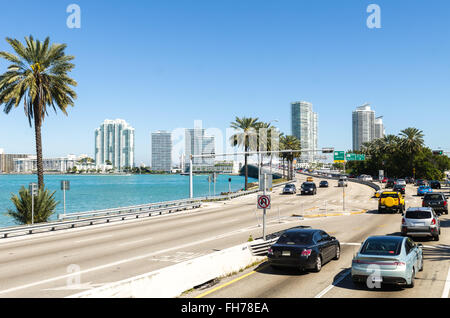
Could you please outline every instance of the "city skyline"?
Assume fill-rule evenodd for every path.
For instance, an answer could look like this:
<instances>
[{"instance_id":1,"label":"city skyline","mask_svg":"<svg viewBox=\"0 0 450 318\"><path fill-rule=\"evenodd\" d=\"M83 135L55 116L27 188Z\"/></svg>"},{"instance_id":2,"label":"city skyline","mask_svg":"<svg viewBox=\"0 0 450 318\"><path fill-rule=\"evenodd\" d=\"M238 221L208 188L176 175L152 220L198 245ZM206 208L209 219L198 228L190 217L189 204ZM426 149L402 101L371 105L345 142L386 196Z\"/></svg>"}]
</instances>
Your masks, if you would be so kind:
<instances>
[{"instance_id":1,"label":"city skyline","mask_svg":"<svg viewBox=\"0 0 450 318\"><path fill-rule=\"evenodd\" d=\"M66 4L30 3L22 24L0 37L0 50L12 51L4 40L6 36L21 40L31 33L42 40L48 35L52 41L67 44L67 53L75 56L75 68L71 75L78 81L76 107L68 109L68 117L49 113L42 130L44 157L56 157L68 153L88 153L93 156L94 142L88 127L96 127L105 117L125 118L141 133L136 136L136 164L151 162L148 131L191 126L192 121L201 118L207 128L213 127L224 131L236 116L258 117L262 121L278 120L277 127L285 133L290 131L290 114L282 109L291 102L300 98L312 102L320 118L320 146L331 146L343 150L352 148L352 128L337 129L336 125L351 127L350 111L358 104L366 100L377 106L377 112L385 115L384 122L390 134L398 134L403 128L416 127L424 131L426 144L433 148L450 149L450 142L444 141L442 125L435 125L435 114L450 115L449 80L445 70L449 69L450 46L445 40L446 11L450 4L441 4L437 10L404 2L378 1L383 13L383 27L377 31L366 27L366 5L326 2L326 11L322 2L286 1L275 10L270 4L251 2L209 3L201 0L188 6L178 1L167 3L142 2L131 4L116 4L105 10L109 3L102 1L94 2L78 1L83 13L82 29L75 30L66 28ZM7 115L0 113L0 145L7 153L35 153L34 132L29 126L22 109L18 108ZM4 19L0 20L1 30L9 30L15 13L20 9L20 4L12 3L4 8ZM37 25L32 23L32 12L41 12L47 24ZM346 17L330 29L327 12L332 12L335 17ZM128 54L133 55L126 69L116 63ZM111 39L119 37L123 42L119 48ZM116 77L119 73L129 79L118 82ZM7 66L1 60L0 71L5 71ZM431 104L435 112L423 112ZM120 27L110 21L121 21ZM421 21L412 26L410 20ZM403 14L406 5L409 14ZM129 51L131 45L137 49Z\"/></svg>"}]
</instances>

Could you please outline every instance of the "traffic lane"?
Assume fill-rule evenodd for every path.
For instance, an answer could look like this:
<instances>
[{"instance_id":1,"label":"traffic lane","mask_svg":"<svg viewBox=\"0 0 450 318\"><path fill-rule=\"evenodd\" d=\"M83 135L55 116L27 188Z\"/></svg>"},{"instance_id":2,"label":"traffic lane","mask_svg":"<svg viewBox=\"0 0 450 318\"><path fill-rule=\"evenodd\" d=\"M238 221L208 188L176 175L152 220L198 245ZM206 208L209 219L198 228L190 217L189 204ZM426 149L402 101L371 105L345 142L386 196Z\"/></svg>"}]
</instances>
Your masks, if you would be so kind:
<instances>
[{"instance_id":1,"label":"traffic lane","mask_svg":"<svg viewBox=\"0 0 450 318\"><path fill-rule=\"evenodd\" d=\"M255 269L255 273L248 277L206 296L214 298L227 297L301 297L314 297L333 282L335 275L348 268L354 255L358 250L359 246L355 246L367 237L367 229L374 234L382 235L393 219L399 219L392 215L363 214L359 215L322 218L306 220L301 225L307 225L313 228L319 228L336 237L341 242L341 258L337 261L333 261L323 266L322 270L318 273L300 272L296 270L288 270L282 271L274 270L267 266L263 266ZM225 284L226 280L220 283L220 285ZM228 279L231 280L237 278L235 277Z\"/></svg>"},{"instance_id":2,"label":"traffic lane","mask_svg":"<svg viewBox=\"0 0 450 318\"><path fill-rule=\"evenodd\" d=\"M57 245L58 250L49 251L48 245L44 249L48 253L42 257L42 251L33 247L27 252L32 254L27 256L25 252L20 255L16 255L15 263L8 262L7 267L8 269L1 281L2 289L28 283L27 278L39 277L40 281L66 275L69 260L73 263L77 264L81 268L91 268L95 265L100 265L106 262L112 263L120 261L126 254L138 250L131 245L124 251L116 247L121 245L117 229L106 227L102 231L115 231L113 239L104 233L93 233L92 237L86 237L86 233L77 233L79 243L84 245L86 251L75 251L62 242ZM137 224L128 224L126 229L122 229L123 234L132 229L134 230ZM139 244L148 239L145 235L142 239L139 238L135 241ZM21 257L25 259L23 263L18 262L17 257ZM59 251L63 254L67 254L67 250L75 254L66 255L59 255ZM154 229L149 228L144 231L155 233ZM157 244L152 244L152 248L158 250ZM215 219L213 224L218 224L216 214ZM136 232L133 230L133 238L136 238ZM148 272L149 267L147 265L144 272ZM45 274L40 270L35 269L46 269ZM141 255L145 252L138 248ZM202 222L193 222L194 226ZM58 263L58 257L64 258ZM11 272L11 268L16 269L16 272ZM69 241L73 243L73 235ZM223 229L223 225L219 225L220 229ZM50 275L49 271L53 271L53 275ZM129 234L127 234L125 239L128 239ZM120 260L115 258L120 255ZM132 254L128 258L133 259ZM95 263L88 263L93 260ZM14 278L17 280L14 285ZM20 244L18 241L14 244ZM36 259L37 255L41 255ZM144 248L148 247L145 244ZM7 281L7 286L4 285ZM135 272L131 270L128 272ZM172 236L172 242L174 241Z\"/></svg>"},{"instance_id":3,"label":"traffic lane","mask_svg":"<svg viewBox=\"0 0 450 318\"><path fill-rule=\"evenodd\" d=\"M445 286L448 269L448 262L449 258L448 249L450 247L447 243L431 242L425 239L415 239L424 243L424 271L417 275L417 286L413 289L406 289L389 286L385 289L381 289L374 293L369 290L359 289L352 285L350 274L352 256L358 251L360 246L357 242L361 242L369 235L399 235L399 222L401 218L397 215L388 215L367 214L359 217L353 217L355 221L350 223L343 231L342 223L337 229L335 224L323 224L322 228L335 236L341 241L342 247L341 259L325 265L320 273L300 273L296 270L280 272L272 270L269 266L262 266L256 269L252 275L245 279L206 296L214 298L225 297L317 297L391 297L392 292L396 292L396 297L439 297ZM347 235L352 225L351 231L362 231L357 235ZM447 229L445 234L445 242L448 242L449 234ZM366 229L369 222L371 223L370 229ZM433 289L432 293L427 292L429 288ZM373 222L378 219L382 222ZM354 226L359 223L363 226Z\"/></svg>"},{"instance_id":4,"label":"traffic lane","mask_svg":"<svg viewBox=\"0 0 450 318\"><path fill-rule=\"evenodd\" d=\"M95 241L95 235L91 238L84 238L83 242L88 250L85 252L72 258L71 263L76 263L81 269L96 267L94 266L108 261L112 263L117 260L113 258L119 253L122 259L125 253L129 253L133 251L132 246L124 250L118 250L117 247L112 251L110 246L120 246L117 241L118 240L117 235L112 239L109 237L103 236L99 238L100 240ZM48 265L55 267L56 262L53 258L58 253L49 253L47 254L53 259L45 260L42 256L39 260L27 258L27 264L15 264L14 268L20 268L26 271L33 268L35 269L48 268ZM25 280L30 276L33 277L33 274L38 275L41 280L49 279L53 277L45 277L41 271L29 273L21 271L17 272L13 275L8 270L8 283L15 285L13 278L20 278L21 284L26 284ZM60 268L54 268L53 271L57 276L64 276L68 266L67 261L61 264ZM118 277L116 272L115 276L110 276L108 272L106 271L108 278L115 277L116 279L127 277ZM142 272L138 272L128 269L125 273L132 273L139 274ZM73 250L64 245L64 251ZM153 246L157 251L160 248L154 243ZM150 267L146 266L144 272L148 272ZM98 276L96 276L94 282L98 283ZM95 243L94 248L89 248L90 245ZM37 295L33 291L30 296ZM148 232L154 232L149 227ZM217 224L217 215L215 219L215 224ZM95 259L94 263L89 263L89 262ZM10 269L12 264L7 264ZM194 224L200 224L200 222L194 222ZM137 242L143 242L139 238ZM52 287L58 288L58 286L49 286ZM142 249L139 254L143 253ZM220 226L220 230L224 227ZM106 252L110 250L110 254ZM132 258L131 254L128 258ZM13 286L5 286L9 288ZM158 233L153 233L158 236ZM171 240L173 242L173 236ZM139 265L134 266L139 267Z\"/></svg>"}]
</instances>

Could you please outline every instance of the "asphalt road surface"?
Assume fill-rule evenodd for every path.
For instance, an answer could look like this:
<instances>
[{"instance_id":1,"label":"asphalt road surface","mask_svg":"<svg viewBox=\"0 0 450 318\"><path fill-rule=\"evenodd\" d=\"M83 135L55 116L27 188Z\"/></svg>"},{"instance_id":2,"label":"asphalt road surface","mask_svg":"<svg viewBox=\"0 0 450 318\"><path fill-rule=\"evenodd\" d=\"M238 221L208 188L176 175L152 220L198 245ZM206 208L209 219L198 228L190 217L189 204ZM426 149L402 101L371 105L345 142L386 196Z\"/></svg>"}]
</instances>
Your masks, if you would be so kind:
<instances>
[{"instance_id":1,"label":"asphalt road surface","mask_svg":"<svg viewBox=\"0 0 450 318\"><path fill-rule=\"evenodd\" d=\"M427 238L413 238L424 245L424 270L416 274L416 284L414 288L404 288L397 286L383 285L379 288L370 289L365 287L357 287L352 283L350 272L352 259L365 239L372 235L400 235L401 214L379 214L373 210L375 199L371 199L371 203L367 204L368 213L337 217L310 219L303 220L302 224L325 230L331 235L336 237L341 242L341 256L339 260L334 260L324 265L320 273L308 272L302 272L294 269L278 270L273 269L265 262L238 275L224 279L210 288L194 291L184 297L235 298L283 298L287 297L312 298L332 297L343 298L370 298L374 297L385 298L399 297L404 298L417 297L448 298L450 285L450 219L447 214L440 217L441 225L441 233L440 240L436 242ZM406 203L407 207L421 206L421 198L416 196L416 187L408 185L406 192Z\"/></svg>"}]
</instances>

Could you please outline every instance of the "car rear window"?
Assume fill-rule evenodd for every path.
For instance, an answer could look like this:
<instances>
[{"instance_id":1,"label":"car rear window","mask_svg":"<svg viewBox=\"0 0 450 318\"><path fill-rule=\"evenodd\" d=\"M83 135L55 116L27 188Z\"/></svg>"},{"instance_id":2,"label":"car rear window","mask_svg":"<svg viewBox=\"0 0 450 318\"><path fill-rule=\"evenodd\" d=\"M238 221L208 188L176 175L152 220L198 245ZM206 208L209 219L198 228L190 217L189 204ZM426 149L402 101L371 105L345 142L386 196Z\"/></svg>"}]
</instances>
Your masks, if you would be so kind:
<instances>
[{"instance_id":1,"label":"car rear window","mask_svg":"<svg viewBox=\"0 0 450 318\"><path fill-rule=\"evenodd\" d=\"M280 237L277 242L279 244L290 244L294 245L309 244L311 243L311 239L312 237L311 233L285 233L280 236Z\"/></svg>"},{"instance_id":2,"label":"car rear window","mask_svg":"<svg viewBox=\"0 0 450 318\"><path fill-rule=\"evenodd\" d=\"M360 253L370 255L399 255L401 248L401 240L383 239L374 239L372 240L367 240L363 246Z\"/></svg>"},{"instance_id":3,"label":"car rear window","mask_svg":"<svg viewBox=\"0 0 450 318\"><path fill-rule=\"evenodd\" d=\"M427 219L431 218L431 212L429 211L407 211L405 215L405 218L412 219Z\"/></svg>"},{"instance_id":4,"label":"car rear window","mask_svg":"<svg viewBox=\"0 0 450 318\"><path fill-rule=\"evenodd\" d=\"M442 195L438 194L426 194L424 198L424 200L443 200L443 199Z\"/></svg>"}]
</instances>

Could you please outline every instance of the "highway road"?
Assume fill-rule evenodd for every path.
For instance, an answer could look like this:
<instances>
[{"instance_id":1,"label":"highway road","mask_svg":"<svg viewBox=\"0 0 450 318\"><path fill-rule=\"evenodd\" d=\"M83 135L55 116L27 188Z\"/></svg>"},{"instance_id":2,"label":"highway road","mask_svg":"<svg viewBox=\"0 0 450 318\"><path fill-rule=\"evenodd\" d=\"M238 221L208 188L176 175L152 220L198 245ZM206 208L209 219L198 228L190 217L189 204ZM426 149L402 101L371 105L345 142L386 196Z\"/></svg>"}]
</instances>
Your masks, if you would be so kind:
<instances>
[{"instance_id":1,"label":"highway road","mask_svg":"<svg viewBox=\"0 0 450 318\"><path fill-rule=\"evenodd\" d=\"M0 240L0 297L66 297L82 291L149 272L219 250L237 245L247 241L250 236L257 238L262 235L261 212L256 210L256 193L227 202L206 203L202 208L175 214L53 232ZM331 214L342 210L343 189L337 187L337 181L331 181L329 188L319 189L316 196L280 195L281 188L275 188L272 194L272 209L268 212L267 233L275 232L295 226L306 224L329 228L337 235L350 242L358 242L368 233L389 222L389 216L380 216L373 214L370 210L376 207L376 201L371 198L374 191L366 186L352 183L345 189L346 211L358 213L370 211L366 214L346 216L331 216L320 218L302 220L294 215L314 216L325 213ZM328 271L332 272L332 265L326 266L320 274L326 284L329 280ZM288 277L280 273L271 273L265 270L257 274L273 278ZM346 264L344 260L354 247L346 246L340 264ZM299 176L297 187L303 182L305 177ZM285 295L281 291L276 297ZM315 284L320 290L321 284ZM294 279L301 278L294 275Z\"/></svg>"},{"instance_id":2,"label":"highway road","mask_svg":"<svg viewBox=\"0 0 450 318\"><path fill-rule=\"evenodd\" d=\"M306 219L302 224L325 230L341 242L341 257L324 265L320 273L308 272L302 272L294 269L274 270L264 262L256 267L250 268L238 275L224 279L217 284L206 289L194 291L184 297L213 298L283 298L287 297L302 298L388 298L399 297L403 298L418 297L448 298L450 285L450 219L447 214L440 217L442 229L440 240L436 242L425 238L413 238L424 245L424 270L416 275L416 286L412 288L404 288L396 286L383 285L378 289L368 289L354 286L351 280L350 270L353 256L358 250L362 241L370 235L400 235L401 214L379 214L373 210L373 202L368 202L366 207L370 210L364 214L328 218ZM421 206L421 198L415 195L416 188L408 184L406 192L406 207Z\"/></svg>"}]
</instances>

